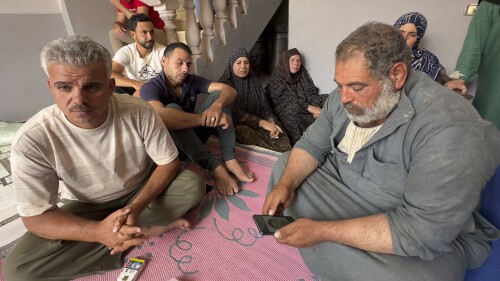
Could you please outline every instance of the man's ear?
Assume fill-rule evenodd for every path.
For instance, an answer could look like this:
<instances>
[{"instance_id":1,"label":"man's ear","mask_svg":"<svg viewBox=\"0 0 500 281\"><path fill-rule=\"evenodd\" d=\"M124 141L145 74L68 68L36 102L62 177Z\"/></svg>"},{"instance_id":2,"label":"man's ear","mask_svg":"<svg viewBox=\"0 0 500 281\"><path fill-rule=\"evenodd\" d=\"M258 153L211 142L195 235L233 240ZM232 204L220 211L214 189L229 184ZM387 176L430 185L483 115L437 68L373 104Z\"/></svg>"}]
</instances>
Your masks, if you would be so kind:
<instances>
[{"instance_id":1,"label":"man's ear","mask_svg":"<svg viewBox=\"0 0 500 281\"><path fill-rule=\"evenodd\" d=\"M116 85L116 82L114 78L110 78L109 81L109 87L111 91L112 94Z\"/></svg>"},{"instance_id":2,"label":"man's ear","mask_svg":"<svg viewBox=\"0 0 500 281\"><path fill-rule=\"evenodd\" d=\"M391 68L389 73L389 77L392 82L395 89L398 90L402 89L405 83L406 79L408 75L408 67L405 63L401 62L396 62Z\"/></svg>"}]
</instances>

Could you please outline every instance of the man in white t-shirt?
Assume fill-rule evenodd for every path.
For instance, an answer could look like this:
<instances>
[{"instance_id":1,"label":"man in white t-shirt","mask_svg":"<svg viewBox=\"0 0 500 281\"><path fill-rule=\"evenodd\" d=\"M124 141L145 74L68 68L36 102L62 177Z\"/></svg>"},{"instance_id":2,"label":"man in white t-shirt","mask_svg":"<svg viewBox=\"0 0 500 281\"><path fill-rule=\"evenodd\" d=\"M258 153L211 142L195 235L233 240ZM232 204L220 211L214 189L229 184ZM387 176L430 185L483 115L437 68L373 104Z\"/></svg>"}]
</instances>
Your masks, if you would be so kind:
<instances>
[{"instance_id":1,"label":"man in white t-shirt","mask_svg":"<svg viewBox=\"0 0 500 281\"><path fill-rule=\"evenodd\" d=\"M131 37L129 24L129 20L133 15L142 13L150 17L154 25L156 37L156 41L162 44L167 44L167 33L165 30L165 23L157 11L155 11L153 7L148 5L142 1L138 0L110 0L111 4L117 9L116 17L112 28L109 33L110 42L114 54L122 47L127 44L133 43L134 39Z\"/></svg>"},{"instance_id":2,"label":"man in white t-shirt","mask_svg":"<svg viewBox=\"0 0 500 281\"><path fill-rule=\"evenodd\" d=\"M48 76L48 84L56 104L41 110L21 127L13 140L11 154L12 175L18 203L17 210L28 231L16 244L3 263L2 272L6 280L69 280L86 275L122 267L121 254L131 247L145 243L148 238L175 228L186 229L190 228L190 222L182 218L187 211L198 205L204 193L199 176L192 172L181 169L176 146L159 116L145 101L126 95L113 95L114 80L111 76L111 56L106 49L89 38L78 35L52 41L41 51L42 66Z\"/></svg>"},{"instance_id":3,"label":"man in white t-shirt","mask_svg":"<svg viewBox=\"0 0 500 281\"><path fill-rule=\"evenodd\" d=\"M130 94L139 97L139 91L143 84L162 72L161 58L165 49L165 46L155 42L154 37L154 28L152 20L147 15L141 14L135 14L130 19L131 34L135 41L134 43L126 45L118 50L113 58L112 67L112 76L115 80L117 86L114 91L118 93Z\"/></svg>"}]
</instances>

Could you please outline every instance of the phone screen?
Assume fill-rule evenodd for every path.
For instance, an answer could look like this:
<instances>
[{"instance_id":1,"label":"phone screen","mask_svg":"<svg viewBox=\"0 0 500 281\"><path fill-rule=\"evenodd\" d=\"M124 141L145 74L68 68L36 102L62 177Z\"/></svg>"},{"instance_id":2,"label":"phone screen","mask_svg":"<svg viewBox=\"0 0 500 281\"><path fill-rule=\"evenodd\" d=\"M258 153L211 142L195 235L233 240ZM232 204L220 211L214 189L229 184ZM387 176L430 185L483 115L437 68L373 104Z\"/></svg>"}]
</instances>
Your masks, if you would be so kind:
<instances>
[{"instance_id":1,"label":"phone screen","mask_svg":"<svg viewBox=\"0 0 500 281\"><path fill-rule=\"evenodd\" d=\"M273 235L275 231L289 224L295 220L292 217L288 216L278 216L258 215L253 215L253 218L259 230L260 234L265 235Z\"/></svg>"}]
</instances>

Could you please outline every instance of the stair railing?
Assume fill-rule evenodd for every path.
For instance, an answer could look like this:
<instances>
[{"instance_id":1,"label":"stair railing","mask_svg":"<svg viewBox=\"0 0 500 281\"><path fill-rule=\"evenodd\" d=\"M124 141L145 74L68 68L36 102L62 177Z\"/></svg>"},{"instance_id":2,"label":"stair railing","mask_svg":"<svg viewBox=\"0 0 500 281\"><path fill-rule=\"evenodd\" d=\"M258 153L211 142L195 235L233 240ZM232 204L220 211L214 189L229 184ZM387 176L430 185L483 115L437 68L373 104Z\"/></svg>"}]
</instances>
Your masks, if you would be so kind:
<instances>
[{"instance_id":1,"label":"stair railing","mask_svg":"<svg viewBox=\"0 0 500 281\"><path fill-rule=\"evenodd\" d=\"M226 46L226 37L224 27L224 23L228 21L233 29L237 29L237 19L236 8L240 6L242 14L247 14L247 9L245 0L199 0L200 5L199 9L200 13L200 17L197 21L194 11L195 8L193 0L184 0L183 7L186 15L185 24L185 34L186 42L193 52L193 64L191 68L192 73L196 73L197 68L196 61L202 57L209 63L213 62L212 38L217 38L220 47ZM177 30L175 23L179 6L178 0L141 0L146 4L153 7L159 14L162 19L165 23L165 30L167 33L167 42L170 43L179 41ZM200 35L200 24L203 30Z\"/></svg>"}]
</instances>

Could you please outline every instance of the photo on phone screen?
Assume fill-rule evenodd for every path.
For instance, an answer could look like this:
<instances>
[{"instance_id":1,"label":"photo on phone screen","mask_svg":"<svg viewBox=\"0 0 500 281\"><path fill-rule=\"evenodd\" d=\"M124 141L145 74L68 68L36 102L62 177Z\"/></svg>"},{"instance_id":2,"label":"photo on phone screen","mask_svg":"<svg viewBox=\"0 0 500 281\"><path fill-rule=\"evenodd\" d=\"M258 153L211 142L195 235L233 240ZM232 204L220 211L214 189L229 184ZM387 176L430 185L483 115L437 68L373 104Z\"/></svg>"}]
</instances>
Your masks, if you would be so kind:
<instances>
[{"instance_id":1,"label":"photo on phone screen","mask_svg":"<svg viewBox=\"0 0 500 281\"><path fill-rule=\"evenodd\" d=\"M279 216L257 215L253 215L253 218L258 228L261 235L272 235L279 229L289 224L295 220L292 217L288 216Z\"/></svg>"}]
</instances>

